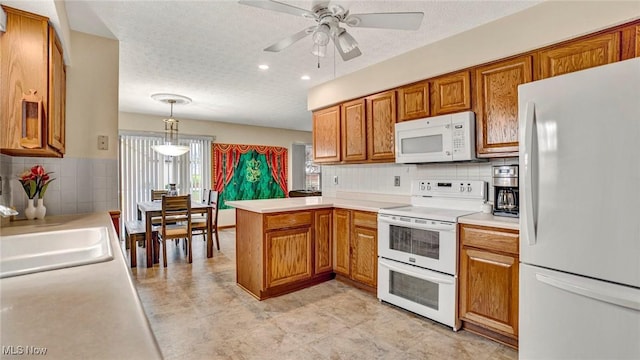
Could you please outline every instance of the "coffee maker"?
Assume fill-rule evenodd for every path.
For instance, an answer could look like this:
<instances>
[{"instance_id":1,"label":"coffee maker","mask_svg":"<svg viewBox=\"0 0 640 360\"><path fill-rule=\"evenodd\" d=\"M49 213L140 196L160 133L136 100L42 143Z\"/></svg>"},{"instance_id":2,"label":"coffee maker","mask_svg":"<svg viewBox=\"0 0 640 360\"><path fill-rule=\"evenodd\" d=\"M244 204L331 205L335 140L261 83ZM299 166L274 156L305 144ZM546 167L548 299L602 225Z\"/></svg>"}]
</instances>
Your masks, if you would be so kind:
<instances>
[{"instance_id":1,"label":"coffee maker","mask_svg":"<svg viewBox=\"0 0 640 360\"><path fill-rule=\"evenodd\" d=\"M494 205L493 215L500 216L515 217L519 217L519 201L518 178L518 165L506 165L502 166L493 166Z\"/></svg>"}]
</instances>

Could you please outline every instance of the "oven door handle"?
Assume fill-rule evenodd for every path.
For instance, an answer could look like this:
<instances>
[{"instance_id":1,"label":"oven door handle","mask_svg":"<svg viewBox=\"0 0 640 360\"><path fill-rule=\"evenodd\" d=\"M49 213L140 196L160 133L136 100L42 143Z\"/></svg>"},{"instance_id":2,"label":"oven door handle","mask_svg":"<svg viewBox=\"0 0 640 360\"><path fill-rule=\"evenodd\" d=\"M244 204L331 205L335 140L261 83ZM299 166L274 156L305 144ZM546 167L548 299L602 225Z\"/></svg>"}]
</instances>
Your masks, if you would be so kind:
<instances>
[{"instance_id":1,"label":"oven door handle","mask_svg":"<svg viewBox=\"0 0 640 360\"><path fill-rule=\"evenodd\" d=\"M455 224L450 223L438 222L434 224L422 224L414 222L398 220L394 220L388 217L379 217L377 221L387 223L389 224L402 226L424 230L441 231L455 231Z\"/></svg>"},{"instance_id":2,"label":"oven door handle","mask_svg":"<svg viewBox=\"0 0 640 360\"><path fill-rule=\"evenodd\" d=\"M455 283L450 280L421 273L416 272L399 267L393 265L381 258L379 260L379 264L391 270L418 278L424 280L429 281L440 284L452 285Z\"/></svg>"}]
</instances>

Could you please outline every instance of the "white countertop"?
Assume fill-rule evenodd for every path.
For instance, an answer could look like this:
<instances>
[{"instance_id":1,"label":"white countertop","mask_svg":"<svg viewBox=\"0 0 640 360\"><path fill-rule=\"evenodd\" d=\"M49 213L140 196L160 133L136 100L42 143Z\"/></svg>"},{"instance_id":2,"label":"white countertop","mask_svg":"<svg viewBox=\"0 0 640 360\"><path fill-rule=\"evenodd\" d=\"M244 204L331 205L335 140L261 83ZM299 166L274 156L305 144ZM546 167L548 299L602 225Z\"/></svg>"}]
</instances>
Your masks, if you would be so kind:
<instances>
[{"instance_id":1,"label":"white countertop","mask_svg":"<svg viewBox=\"0 0 640 360\"><path fill-rule=\"evenodd\" d=\"M505 217L499 216L495 216L490 213L476 213L468 215L459 217L458 222L463 224L467 224L483 226L495 227L514 230L519 230L519 218Z\"/></svg>"},{"instance_id":2,"label":"white countertop","mask_svg":"<svg viewBox=\"0 0 640 360\"><path fill-rule=\"evenodd\" d=\"M18 221L2 226L0 233L5 236L18 234L98 226L108 226L114 257L111 261L0 279L1 328L2 332L1 345L5 348L12 345L15 354L22 347L24 352L28 347L47 348L46 359L161 359L162 356L132 281L129 268L108 213L102 213L46 217L44 220ZM20 358L31 358L23 354Z\"/></svg>"},{"instance_id":3,"label":"white countertop","mask_svg":"<svg viewBox=\"0 0 640 360\"><path fill-rule=\"evenodd\" d=\"M245 200L229 201L225 203L236 208L258 213L266 213L292 211L311 209L329 208L333 207L364 211L376 212L382 208L404 206L408 205L404 203L399 203L351 199L343 199L319 196L311 197L284 198L274 199Z\"/></svg>"}]
</instances>

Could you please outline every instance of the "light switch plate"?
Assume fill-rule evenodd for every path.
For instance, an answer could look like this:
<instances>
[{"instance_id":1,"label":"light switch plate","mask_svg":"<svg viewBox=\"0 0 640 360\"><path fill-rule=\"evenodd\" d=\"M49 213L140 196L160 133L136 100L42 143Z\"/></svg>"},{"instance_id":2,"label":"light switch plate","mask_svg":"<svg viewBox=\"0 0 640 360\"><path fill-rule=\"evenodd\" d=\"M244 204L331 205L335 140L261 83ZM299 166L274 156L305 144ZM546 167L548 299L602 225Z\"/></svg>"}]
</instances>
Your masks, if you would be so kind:
<instances>
[{"instance_id":1,"label":"light switch plate","mask_svg":"<svg viewBox=\"0 0 640 360\"><path fill-rule=\"evenodd\" d=\"M400 176L394 176L394 185L395 187L399 187L400 185Z\"/></svg>"},{"instance_id":2,"label":"light switch plate","mask_svg":"<svg viewBox=\"0 0 640 360\"><path fill-rule=\"evenodd\" d=\"M103 135L99 135L98 138L98 149L101 150L108 150L108 136Z\"/></svg>"},{"instance_id":3,"label":"light switch plate","mask_svg":"<svg viewBox=\"0 0 640 360\"><path fill-rule=\"evenodd\" d=\"M338 176L333 176L333 183L334 185L338 185Z\"/></svg>"}]
</instances>

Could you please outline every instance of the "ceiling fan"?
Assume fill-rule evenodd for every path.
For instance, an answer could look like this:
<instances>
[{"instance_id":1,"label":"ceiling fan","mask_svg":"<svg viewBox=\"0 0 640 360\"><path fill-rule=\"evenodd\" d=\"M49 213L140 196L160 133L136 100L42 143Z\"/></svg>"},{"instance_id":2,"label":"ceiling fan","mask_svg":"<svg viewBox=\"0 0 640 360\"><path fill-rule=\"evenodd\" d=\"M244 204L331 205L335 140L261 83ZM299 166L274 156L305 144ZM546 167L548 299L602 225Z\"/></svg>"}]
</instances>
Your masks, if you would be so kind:
<instances>
[{"instance_id":1,"label":"ceiling fan","mask_svg":"<svg viewBox=\"0 0 640 360\"><path fill-rule=\"evenodd\" d=\"M326 52L326 47L331 39L344 62L361 55L361 52L355 39L340 25L344 24L351 27L410 30L417 30L420 26L425 13L419 12L375 13L359 14L351 14L340 5L336 4L330 4L330 1L312 1L312 10L306 10L295 6L272 0L240 0L241 4L303 17L314 20L317 24L283 39L264 49L263 51L278 52L311 34L314 44L312 54L319 56L324 56Z\"/></svg>"}]
</instances>

